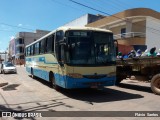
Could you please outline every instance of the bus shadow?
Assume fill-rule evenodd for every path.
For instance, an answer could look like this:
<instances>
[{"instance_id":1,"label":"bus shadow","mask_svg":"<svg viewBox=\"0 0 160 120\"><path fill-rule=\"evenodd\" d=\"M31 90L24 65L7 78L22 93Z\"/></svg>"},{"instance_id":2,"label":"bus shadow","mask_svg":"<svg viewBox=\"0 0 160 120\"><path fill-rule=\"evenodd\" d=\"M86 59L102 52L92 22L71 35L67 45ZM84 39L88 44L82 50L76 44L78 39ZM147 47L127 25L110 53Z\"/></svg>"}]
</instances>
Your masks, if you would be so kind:
<instances>
[{"instance_id":1,"label":"bus shadow","mask_svg":"<svg viewBox=\"0 0 160 120\"><path fill-rule=\"evenodd\" d=\"M130 84L121 83L117 86L119 87L132 90L140 91L149 93L153 93L151 89L151 87L143 86Z\"/></svg>"},{"instance_id":2,"label":"bus shadow","mask_svg":"<svg viewBox=\"0 0 160 120\"><path fill-rule=\"evenodd\" d=\"M35 80L41 83L46 86L51 87L51 86L50 82L44 80L35 76L34 77L34 78L31 77L31 75L27 75L30 77Z\"/></svg>"},{"instance_id":3,"label":"bus shadow","mask_svg":"<svg viewBox=\"0 0 160 120\"><path fill-rule=\"evenodd\" d=\"M77 89L71 90L61 89L60 92L64 95L70 98L78 100L85 101L91 104L94 102L98 103L105 102L119 101L132 99L136 99L143 98L144 96L137 94L128 93L126 92L113 89L109 88L105 88L102 90L91 89L87 88L89 89Z\"/></svg>"},{"instance_id":4,"label":"bus shadow","mask_svg":"<svg viewBox=\"0 0 160 120\"><path fill-rule=\"evenodd\" d=\"M92 104L92 102L100 103L103 102L121 101L123 100L136 99L143 98L144 96L138 94L134 94L122 91L116 90L113 88L105 88L102 90L93 89L89 88L75 89L65 89L60 87L57 91L58 92L59 92L67 97L69 97L69 98L78 100L85 101L88 103ZM51 87L50 83L39 78L36 78L34 79L40 82L44 85L46 85L46 86L51 88Z\"/></svg>"}]
</instances>

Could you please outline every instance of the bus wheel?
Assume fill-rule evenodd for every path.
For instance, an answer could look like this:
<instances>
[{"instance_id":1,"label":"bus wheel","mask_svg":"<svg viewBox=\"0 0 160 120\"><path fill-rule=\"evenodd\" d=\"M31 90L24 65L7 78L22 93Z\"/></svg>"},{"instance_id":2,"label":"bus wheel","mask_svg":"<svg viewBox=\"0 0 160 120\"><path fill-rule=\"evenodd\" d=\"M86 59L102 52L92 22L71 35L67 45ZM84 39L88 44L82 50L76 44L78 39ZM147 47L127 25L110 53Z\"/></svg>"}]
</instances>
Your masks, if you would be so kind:
<instances>
[{"instance_id":1,"label":"bus wheel","mask_svg":"<svg viewBox=\"0 0 160 120\"><path fill-rule=\"evenodd\" d=\"M160 74L158 74L154 76L153 77L151 80L151 90L156 94L160 95Z\"/></svg>"},{"instance_id":2,"label":"bus wheel","mask_svg":"<svg viewBox=\"0 0 160 120\"><path fill-rule=\"evenodd\" d=\"M58 90L58 86L56 85L54 76L52 72L50 72L49 75L49 80L51 84L51 87L55 89L56 90Z\"/></svg>"},{"instance_id":3,"label":"bus wheel","mask_svg":"<svg viewBox=\"0 0 160 120\"><path fill-rule=\"evenodd\" d=\"M117 86L119 86L122 81L123 81L124 77L120 76L117 76L115 84Z\"/></svg>"},{"instance_id":4,"label":"bus wheel","mask_svg":"<svg viewBox=\"0 0 160 120\"><path fill-rule=\"evenodd\" d=\"M35 77L33 72L33 68L31 68L31 76L34 80Z\"/></svg>"},{"instance_id":5,"label":"bus wheel","mask_svg":"<svg viewBox=\"0 0 160 120\"><path fill-rule=\"evenodd\" d=\"M118 87L123 79L119 78L118 77L115 83L116 87L117 85Z\"/></svg>"}]
</instances>

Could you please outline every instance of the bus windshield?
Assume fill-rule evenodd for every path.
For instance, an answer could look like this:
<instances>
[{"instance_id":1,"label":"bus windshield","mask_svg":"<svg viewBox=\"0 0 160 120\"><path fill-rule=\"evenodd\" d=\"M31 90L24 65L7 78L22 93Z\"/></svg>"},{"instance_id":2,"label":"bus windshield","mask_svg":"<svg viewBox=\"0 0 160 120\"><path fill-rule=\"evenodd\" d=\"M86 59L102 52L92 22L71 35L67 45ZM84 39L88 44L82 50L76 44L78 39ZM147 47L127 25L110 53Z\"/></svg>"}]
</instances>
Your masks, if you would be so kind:
<instances>
[{"instance_id":1,"label":"bus windshield","mask_svg":"<svg viewBox=\"0 0 160 120\"><path fill-rule=\"evenodd\" d=\"M68 31L68 33L66 34L68 45L67 61L66 62L73 65L108 65L108 63L115 62L115 51L114 46L113 35L112 33L102 32L83 31Z\"/></svg>"}]
</instances>

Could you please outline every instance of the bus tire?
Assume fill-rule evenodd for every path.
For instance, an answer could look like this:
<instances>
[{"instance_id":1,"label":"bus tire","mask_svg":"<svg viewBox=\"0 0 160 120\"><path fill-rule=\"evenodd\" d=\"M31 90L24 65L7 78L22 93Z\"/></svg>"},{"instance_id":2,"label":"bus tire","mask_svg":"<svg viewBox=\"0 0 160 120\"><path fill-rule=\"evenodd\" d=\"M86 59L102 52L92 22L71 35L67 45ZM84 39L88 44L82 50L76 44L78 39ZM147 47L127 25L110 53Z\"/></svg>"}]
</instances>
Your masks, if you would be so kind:
<instances>
[{"instance_id":1,"label":"bus tire","mask_svg":"<svg viewBox=\"0 0 160 120\"><path fill-rule=\"evenodd\" d=\"M153 77L151 80L151 89L155 94L160 95L160 74L157 74L154 76Z\"/></svg>"},{"instance_id":2,"label":"bus tire","mask_svg":"<svg viewBox=\"0 0 160 120\"><path fill-rule=\"evenodd\" d=\"M50 72L49 75L49 80L51 84L51 87L55 89L56 90L58 90L58 87L55 82L55 78L53 72Z\"/></svg>"},{"instance_id":3,"label":"bus tire","mask_svg":"<svg viewBox=\"0 0 160 120\"><path fill-rule=\"evenodd\" d=\"M31 76L34 80L35 77L33 72L33 68L31 68Z\"/></svg>"},{"instance_id":4,"label":"bus tire","mask_svg":"<svg viewBox=\"0 0 160 120\"><path fill-rule=\"evenodd\" d=\"M123 80L123 78L117 78L115 84L117 86L121 85L120 84Z\"/></svg>"},{"instance_id":5,"label":"bus tire","mask_svg":"<svg viewBox=\"0 0 160 120\"><path fill-rule=\"evenodd\" d=\"M117 76L116 79L115 85L117 86L121 85L120 84L123 80L124 79L128 76L123 75L125 76Z\"/></svg>"}]
</instances>

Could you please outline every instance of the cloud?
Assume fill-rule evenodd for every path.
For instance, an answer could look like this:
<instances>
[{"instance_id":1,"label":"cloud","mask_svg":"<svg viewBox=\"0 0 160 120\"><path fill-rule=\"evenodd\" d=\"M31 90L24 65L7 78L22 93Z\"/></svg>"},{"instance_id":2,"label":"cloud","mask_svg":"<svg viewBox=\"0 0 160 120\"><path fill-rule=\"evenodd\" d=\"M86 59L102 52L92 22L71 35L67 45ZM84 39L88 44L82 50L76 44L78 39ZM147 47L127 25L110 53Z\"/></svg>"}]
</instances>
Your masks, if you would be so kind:
<instances>
[{"instance_id":1,"label":"cloud","mask_svg":"<svg viewBox=\"0 0 160 120\"><path fill-rule=\"evenodd\" d=\"M15 38L16 37L12 36L10 38L11 40Z\"/></svg>"},{"instance_id":2,"label":"cloud","mask_svg":"<svg viewBox=\"0 0 160 120\"><path fill-rule=\"evenodd\" d=\"M21 25L23 24L18 24L19 27L23 26Z\"/></svg>"}]
</instances>

